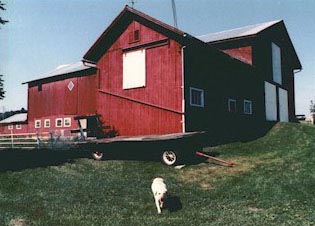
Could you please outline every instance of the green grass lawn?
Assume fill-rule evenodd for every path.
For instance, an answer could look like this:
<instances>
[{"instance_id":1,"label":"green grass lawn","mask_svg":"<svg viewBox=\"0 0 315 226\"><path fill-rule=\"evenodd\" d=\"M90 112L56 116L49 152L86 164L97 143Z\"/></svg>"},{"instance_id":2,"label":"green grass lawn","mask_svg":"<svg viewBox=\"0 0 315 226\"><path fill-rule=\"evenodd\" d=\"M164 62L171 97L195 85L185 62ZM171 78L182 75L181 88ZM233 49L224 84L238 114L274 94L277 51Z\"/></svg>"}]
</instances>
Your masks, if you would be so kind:
<instances>
[{"instance_id":1,"label":"green grass lawn","mask_svg":"<svg viewBox=\"0 0 315 226\"><path fill-rule=\"evenodd\" d=\"M207 162L187 166L180 170L165 166L161 163L152 161L110 160L98 162L78 155L74 157L69 154L53 161L54 154L49 154L46 158L34 162L26 157L34 153L15 153L16 158L11 157L6 161L7 155L0 154L2 166L10 164L11 168L1 166L0 179L0 225L40 225L47 226L54 225L58 226L121 225L135 226L142 225L221 225L315 225L315 127L296 124L277 124L266 136L254 141L245 143L234 143L213 148L206 148L205 151L219 154L219 157L237 163L235 167L225 167ZM171 208L163 211L161 215L157 213L150 187L153 178L161 176L165 179L173 201Z\"/></svg>"}]
</instances>

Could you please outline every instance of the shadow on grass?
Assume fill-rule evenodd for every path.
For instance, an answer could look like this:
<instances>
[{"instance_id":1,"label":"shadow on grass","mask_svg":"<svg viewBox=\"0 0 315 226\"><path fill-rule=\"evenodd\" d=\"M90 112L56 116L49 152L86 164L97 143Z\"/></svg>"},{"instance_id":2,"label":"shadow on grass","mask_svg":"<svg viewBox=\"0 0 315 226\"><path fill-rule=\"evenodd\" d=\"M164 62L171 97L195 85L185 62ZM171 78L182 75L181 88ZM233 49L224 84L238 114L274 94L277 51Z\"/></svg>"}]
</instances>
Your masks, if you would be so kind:
<instances>
[{"instance_id":1,"label":"shadow on grass","mask_svg":"<svg viewBox=\"0 0 315 226\"><path fill-rule=\"evenodd\" d=\"M87 143L80 147L83 150L88 150L100 152L103 152L103 160L125 160L146 161L161 162L163 152L171 150L175 152L179 161L178 164L193 164L200 163L200 159L193 153L200 150L199 144L195 144L188 139L179 139L181 140L151 141L125 141L109 143L91 144Z\"/></svg>"},{"instance_id":2,"label":"shadow on grass","mask_svg":"<svg viewBox=\"0 0 315 226\"><path fill-rule=\"evenodd\" d=\"M207 135L204 137L202 142L204 147L211 146L217 146L237 142L249 142L255 140L264 136L276 125L276 122L266 122L252 121L252 124L248 121L239 120L235 120L227 125L229 126L223 126L220 121L216 122L213 126L213 128L207 129Z\"/></svg>"},{"instance_id":3,"label":"shadow on grass","mask_svg":"<svg viewBox=\"0 0 315 226\"><path fill-rule=\"evenodd\" d=\"M70 150L62 151L60 150L56 151L44 149L29 150L17 149L7 149L0 151L0 172L11 171L20 171L26 169L30 169L40 167L55 166L73 162L74 159L87 157L88 153L80 151L74 150Z\"/></svg>"},{"instance_id":4,"label":"shadow on grass","mask_svg":"<svg viewBox=\"0 0 315 226\"><path fill-rule=\"evenodd\" d=\"M169 210L168 211L172 213L173 212L175 212L182 209L182 204L179 197L177 196L168 195L167 199L165 201L165 208Z\"/></svg>"},{"instance_id":5,"label":"shadow on grass","mask_svg":"<svg viewBox=\"0 0 315 226\"><path fill-rule=\"evenodd\" d=\"M200 150L200 145L192 142L188 139L179 141L175 140L167 141L141 142L121 142L109 144L104 144L96 146L83 146L70 149L59 150L43 149L26 150L20 149L9 149L0 151L0 172L7 171L17 171L34 168L61 165L65 163L72 163L75 159L82 158L91 158L92 151L98 151L103 152L103 160L127 160L151 162L161 162L162 152L166 150L174 150L178 155L179 160L177 164L194 165L206 161L206 159L195 155L193 151Z\"/></svg>"},{"instance_id":6,"label":"shadow on grass","mask_svg":"<svg viewBox=\"0 0 315 226\"><path fill-rule=\"evenodd\" d=\"M105 151L104 154L102 161L111 160L121 160L132 161L153 162L160 162L162 165L162 154L160 151L154 150L142 150L118 149L120 150L115 150ZM188 157L188 156L183 157L179 156L180 161L176 164L179 165L184 164L187 165L194 165L199 164L206 161L208 159L192 154Z\"/></svg>"}]
</instances>

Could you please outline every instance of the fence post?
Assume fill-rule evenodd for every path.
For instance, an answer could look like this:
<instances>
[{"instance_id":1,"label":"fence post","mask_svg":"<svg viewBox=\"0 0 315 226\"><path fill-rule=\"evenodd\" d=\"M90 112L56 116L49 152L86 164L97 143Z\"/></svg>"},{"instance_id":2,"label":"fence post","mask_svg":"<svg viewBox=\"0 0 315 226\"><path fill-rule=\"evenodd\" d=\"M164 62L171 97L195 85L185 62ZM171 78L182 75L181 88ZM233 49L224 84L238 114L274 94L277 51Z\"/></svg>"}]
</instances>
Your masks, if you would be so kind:
<instances>
[{"instance_id":1,"label":"fence post","mask_svg":"<svg viewBox=\"0 0 315 226\"><path fill-rule=\"evenodd\" d=\"M40 147L40 140L39 133L37 130L36 134L37 138L37 143L36 141L37 145L37 149L41 148Z\"/></svg>"},{"instance_id":2,"label":"fence post","mask_svg":"<svg viewBox=\"0 0 315 226\"><path fill-rule=\"evenodd\" d=\"M13 129L11 131L11 147L13 150L14 146L14 142Z\"/></svg>"},{"instance_id":3,"label":"fence post","mask_svg":"<svg viewBox=\"0 0 315 226\"><path fill-rule=\"evenodd\" d=\"M53 130L50 130L49 134L50 132L50 142L51 150L54 150L54 141L53 134Z\"/></svg>"}]
</instances>

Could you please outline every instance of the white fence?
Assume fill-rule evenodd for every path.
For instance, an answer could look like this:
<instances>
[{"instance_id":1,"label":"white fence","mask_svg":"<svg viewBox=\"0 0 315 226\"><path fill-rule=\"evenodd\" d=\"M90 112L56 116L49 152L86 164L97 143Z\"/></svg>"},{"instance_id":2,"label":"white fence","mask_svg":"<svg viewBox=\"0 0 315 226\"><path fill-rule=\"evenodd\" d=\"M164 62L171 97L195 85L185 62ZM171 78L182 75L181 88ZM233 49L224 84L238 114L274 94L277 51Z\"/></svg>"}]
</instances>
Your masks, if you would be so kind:
<instances>
[{"instance_id":1,"label":"white fence","mask_svg":"<svg viewBox=\"0 0 315 226\"><path fill-rule=\"evenodd\" d=\"M39 147L44 145L48 146L50 142L52 139L51 133L47 132L37 133L25 133L13 134L11 131L11 134L0 134L0 149L15 148L31 149L35 148L39 148Z\"/></svg>"}]
</instances>

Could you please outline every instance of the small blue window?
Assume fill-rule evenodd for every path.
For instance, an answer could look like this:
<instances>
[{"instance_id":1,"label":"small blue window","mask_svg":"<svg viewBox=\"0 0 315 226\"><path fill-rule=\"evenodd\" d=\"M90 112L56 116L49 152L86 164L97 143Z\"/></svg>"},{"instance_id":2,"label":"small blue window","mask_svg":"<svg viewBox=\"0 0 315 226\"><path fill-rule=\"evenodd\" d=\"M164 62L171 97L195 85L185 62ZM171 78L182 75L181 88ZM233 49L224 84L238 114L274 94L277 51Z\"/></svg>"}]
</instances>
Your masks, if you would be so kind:
<instances>
[{"instance_id":1,"label":"small blue window","mask_svg":"<svg viewBox=\"0 0 315 226\"><path fill-rule=\"evenodd\" d=\"M190 87L190 104L191 106L200 107L204 107L204 90Z\"/></svg>"},{"instance_id":2,"label":"small blue window","mask_svg":"<svg viewBox=\"0 0 315 226\"><path fill-rule=\"evenodd\" d=\"M235 99L228 99L228 111L233 113L237 112L237 104L235 103L237 103Z\"/></svg>"},{"instance_id":3,"label":"small blue window","mask_svg":"<svg viewBox=\"0 0 315 226\"><path fill-rule=\"evenodd\" d=\"M244 114L252 114L252 101L248 100L244 100Z\"/></svg>"}]
</instances>

